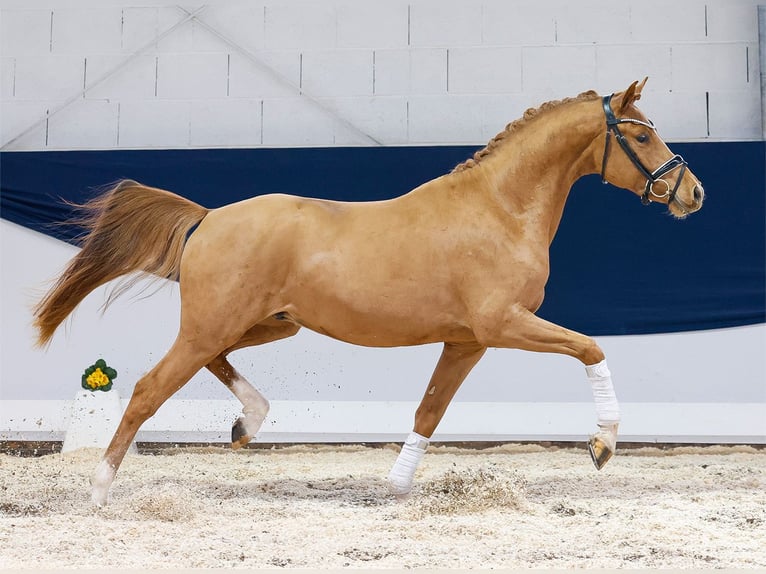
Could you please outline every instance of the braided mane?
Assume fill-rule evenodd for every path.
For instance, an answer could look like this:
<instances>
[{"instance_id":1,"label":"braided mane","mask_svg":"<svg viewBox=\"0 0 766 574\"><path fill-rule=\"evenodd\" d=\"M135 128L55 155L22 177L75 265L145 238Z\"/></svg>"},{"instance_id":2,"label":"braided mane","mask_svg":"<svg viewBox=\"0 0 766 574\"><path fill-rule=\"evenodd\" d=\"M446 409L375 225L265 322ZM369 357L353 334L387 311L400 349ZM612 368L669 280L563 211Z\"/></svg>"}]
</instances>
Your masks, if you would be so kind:
<instances>
[{"instance_id":1,"label":"braided mane","mask_svg":"<svg viewBox=\"0 0 766 574\"><path fill-rule=\"evenodd\" d=\"M575 97L571 97L544 103L537 108L530 108L525 111L522 117L508 124L503 131L498 134L492 139L488 143L484 148L478 151L470 158L456 166L451 173L461 172L469 169L480 163L482 159L488 156L504 142L509 136L531 120L543 113L563 105L575 102L592 100L601 96L596 92L591 90L582 93Z\"/></svg>"}]
</instances>

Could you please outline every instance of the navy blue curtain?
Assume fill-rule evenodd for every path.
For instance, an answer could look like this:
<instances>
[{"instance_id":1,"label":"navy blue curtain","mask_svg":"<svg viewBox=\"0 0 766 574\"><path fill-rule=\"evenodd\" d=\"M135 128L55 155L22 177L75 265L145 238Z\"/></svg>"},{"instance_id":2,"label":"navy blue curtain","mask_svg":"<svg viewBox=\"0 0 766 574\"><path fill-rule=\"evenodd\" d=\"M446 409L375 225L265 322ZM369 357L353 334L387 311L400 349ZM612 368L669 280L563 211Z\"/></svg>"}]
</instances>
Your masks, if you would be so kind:
<instances>
[{"instance_id":1,"label":"navy blue curtain","mask_svg":"<svg viewBox=\"0 0 766 574\"><path fill-rule=\"evenodd\" d=\"M551 252L551 274L546 290L546 299L538 314L553 322L593 335L661 333L745 325L766 322L766 151L764 142L675 143L672 150L683 155L707 191L704 209L682 221L673 220L659 204L644 208L634 194L601 184L597 176L583 178L574 186ZM78 234L78 228L59 225L73 215L66 202L81 203L115 180L130 178L152 186L165 188L211 208L257 195L275 192L351 201L369 201L399 196L420 184L446 172L473 153L475 147L443 146L431 147L173 150L140 150L9 152L0 154L0 215L5 219L70 242Z\"/></svg>"}]
</instances>

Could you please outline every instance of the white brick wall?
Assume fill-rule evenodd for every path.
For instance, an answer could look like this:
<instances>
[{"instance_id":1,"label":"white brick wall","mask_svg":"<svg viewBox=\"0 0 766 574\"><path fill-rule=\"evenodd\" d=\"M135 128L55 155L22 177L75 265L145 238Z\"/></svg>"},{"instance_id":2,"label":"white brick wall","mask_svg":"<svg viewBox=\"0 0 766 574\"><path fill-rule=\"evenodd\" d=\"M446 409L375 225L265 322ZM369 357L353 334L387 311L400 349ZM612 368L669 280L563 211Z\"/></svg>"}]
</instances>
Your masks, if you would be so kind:
<instances>
[{"instance_id":1,"label":"white brick wall","mask_svg":"<svg viewBox=\"0 0 766 574\"><path fill-rule=\"evenodd\" d=\"M622 89L635 79L651 76L642 105L668 140L757 139L761 122L757 0L626 0L622 2L545 0L273 0L212 2L198 15L201 21L187 21L162 38L157 38L189 14L172 3L121 0L24 3L19 0L5 3L0 13L0 149L247 146L370 145L368 135L385 144L482 143L531 106L593 88L603 93ZM109 79L82 94L83 89L111 71ZM119 66L141 48L147 49L124 66Z\"/></svg>"}]
</instances>

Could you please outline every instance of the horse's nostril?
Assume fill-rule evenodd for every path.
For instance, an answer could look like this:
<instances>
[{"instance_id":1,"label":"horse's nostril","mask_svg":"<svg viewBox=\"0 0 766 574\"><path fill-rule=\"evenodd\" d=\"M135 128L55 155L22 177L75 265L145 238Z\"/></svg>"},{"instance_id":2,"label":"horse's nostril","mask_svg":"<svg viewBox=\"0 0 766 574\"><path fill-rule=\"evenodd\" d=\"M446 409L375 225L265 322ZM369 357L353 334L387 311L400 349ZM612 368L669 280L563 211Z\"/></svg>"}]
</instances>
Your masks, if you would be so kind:
<instances>
[{"instance_id":1,"label":"horse's nostril","mask_svg":"<svg viewBox=\"0 0 766 574\"><path fill-rule=\"evenodd\" d=\"M704 193L701 187L697 185L696 184L693 190L693 195L695 203L700 203L704 195Z\"/></svg>"}]
</instances>

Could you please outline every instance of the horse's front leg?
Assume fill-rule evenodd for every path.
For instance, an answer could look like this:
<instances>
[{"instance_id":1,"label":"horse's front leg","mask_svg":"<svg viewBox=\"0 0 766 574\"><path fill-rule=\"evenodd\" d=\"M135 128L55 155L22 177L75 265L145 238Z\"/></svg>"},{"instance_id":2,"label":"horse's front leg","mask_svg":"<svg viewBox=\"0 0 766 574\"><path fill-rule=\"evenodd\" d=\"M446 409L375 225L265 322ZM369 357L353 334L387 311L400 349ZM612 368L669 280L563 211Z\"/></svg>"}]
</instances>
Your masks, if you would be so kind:
<instances>
[{"instance_id":1,"label":"horse's front leg","mask_svg":"<svg viewBox=\"0 0 766 574\"><path fill-rule=\"evenodd\" d=\"M419 406L416 412L414 428L406 440L395 463L390 472L388 478L392 492L400 496L408 494L411 490L415 472L427 449L429 440L460 385L487 349L475 342L467 344L445 343L442 354Z\"/></svg>"},{"instance_id":2,"label":"horse's front leg","mask_svg":"<svg viewBox=\"0 0 766 574\"><path fill-rule=\"evenodd\" d=\"M601 470L615 452L618 426L620 421L620 410L614 391L611 376L603 351L592 338L541 319L525 308L517 305L511 307L504 315L502 321L487 321L481 326L474 329L479 340L488 346L513 348L541 352L550 352L564 354L577 358L585 365L586 377L591 387L596 407L598 431L590 437L588 445L591 456L596 467Z\"/></svg>"}]
</instances>

